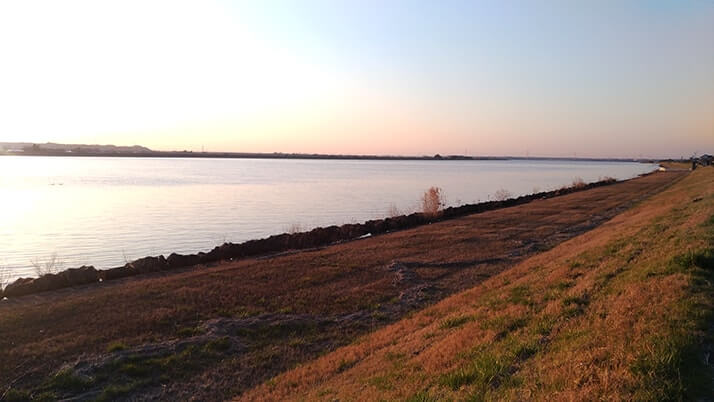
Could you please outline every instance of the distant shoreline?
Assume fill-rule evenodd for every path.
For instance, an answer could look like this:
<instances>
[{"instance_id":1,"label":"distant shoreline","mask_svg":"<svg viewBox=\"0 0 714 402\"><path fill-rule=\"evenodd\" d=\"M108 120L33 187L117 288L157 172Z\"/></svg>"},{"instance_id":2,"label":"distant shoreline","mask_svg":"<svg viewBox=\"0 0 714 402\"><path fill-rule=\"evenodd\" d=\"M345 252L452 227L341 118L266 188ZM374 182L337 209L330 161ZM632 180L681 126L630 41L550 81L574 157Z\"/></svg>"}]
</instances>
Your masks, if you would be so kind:
<instances>
[{"instance_id":1,"label":"distant shoreline","mask_svg":"<svg viewBox=\"0 0 714 402\"><path fill-rule=\"evenodd\" d=\"M497 161L514 160L560 161L624 162L654 163L658 160L645 158L589 158L567 157L526 157L504 156L475 156L453 155L415 156L367 155L304 154L296 153L253 153L219 152L166 151L136 152L70 152L58 150L41 150L30 152L0 152L0 156L41 156L64 157L106 157L129 158L195 158L218 159L287 159L310 160L385 160L404 161L408 160L423 161L462 161L493 160Z\"/></svg>"}]
</instances>

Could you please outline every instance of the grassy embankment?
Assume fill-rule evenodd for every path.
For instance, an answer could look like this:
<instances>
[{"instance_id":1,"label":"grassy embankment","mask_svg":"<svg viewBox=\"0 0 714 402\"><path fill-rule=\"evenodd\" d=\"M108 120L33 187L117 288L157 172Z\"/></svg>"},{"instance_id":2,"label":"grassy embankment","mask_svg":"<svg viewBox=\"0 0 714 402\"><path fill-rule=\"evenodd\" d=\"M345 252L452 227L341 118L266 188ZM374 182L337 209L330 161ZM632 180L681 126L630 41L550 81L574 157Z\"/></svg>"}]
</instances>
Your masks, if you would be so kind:
<instances>
[{"instance_id":1,"label":"grassy embankment","mask_svg":"<svg viewBox=\"0 0 714 402\"><path fill-rule=\"evenodd\" d=\"M185 270L152 274L10 299L0 303L0 393L11 399L55 399L81 396L85 399L143 398L221 400L238 395L295 366L304 363L450 295L468 289L538 253L600 225L638 201L661 191L685 175L684 171L653 174L625 182L474 215L315 250L196 266ZM344 359L342 370L349 368L352 360Z\"/></svg>"},{"instance_id":2,"label":"grassy embankment","mask_svg":"<svg viewBox=\"0 0 714 402\"><path fill-rule=\"evenodd\" d=\"M711 361L714 294L714 168L701 168L663 192L620 215L604 225L531 258L469 290L463 292L307 364L280 375L242 396L247 400L291 399L296 400L520 400L695 400L714 391Z\"/></svg>"}]
</instances>

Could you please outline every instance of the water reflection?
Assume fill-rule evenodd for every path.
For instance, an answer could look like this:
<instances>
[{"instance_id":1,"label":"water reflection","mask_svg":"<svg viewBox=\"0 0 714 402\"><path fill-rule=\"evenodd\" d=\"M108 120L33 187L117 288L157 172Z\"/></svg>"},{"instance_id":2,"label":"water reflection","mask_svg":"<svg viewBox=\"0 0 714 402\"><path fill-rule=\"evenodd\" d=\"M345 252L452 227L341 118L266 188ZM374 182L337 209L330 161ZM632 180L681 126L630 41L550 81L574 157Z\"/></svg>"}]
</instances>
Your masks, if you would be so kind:
<instances>
[{"instance_id":1,"label":"water reflection","mask_svg":"<svg viewBox=\"0 0 714 402\"><path fill-rule=\"evenodd\" d=\"M32 274L31 261L47 259L55 252L67 268L89 263L101 269L121 265L128 259L173 252L191 253L208 249L225 241L238 242L283 232L295 224L304 228L361 221L385 216L392 206L406 212L416 210L420 195L430 186L441 186L449 206L486 200L502 188L518 195L560 187L578 177L590 182L605 176L628 178L653 169L653 165L634 163L528 161L358 161L96 158L0 157L0 264L10 267L15 276Z\"/></svg>"}]
</instances>

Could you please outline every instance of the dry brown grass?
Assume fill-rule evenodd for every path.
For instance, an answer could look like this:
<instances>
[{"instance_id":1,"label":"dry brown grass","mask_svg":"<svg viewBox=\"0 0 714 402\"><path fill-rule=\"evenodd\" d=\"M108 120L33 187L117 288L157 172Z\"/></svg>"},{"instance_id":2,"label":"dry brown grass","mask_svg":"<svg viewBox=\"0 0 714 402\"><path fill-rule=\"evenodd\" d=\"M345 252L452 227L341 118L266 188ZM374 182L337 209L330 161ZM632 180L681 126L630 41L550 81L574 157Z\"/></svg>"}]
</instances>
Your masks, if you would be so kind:
<instances>
[{"instance_id":1,"label":"dry brown grass","mask_svg":"<svg viewBox=\"0 0 714 402\"><path fill-rule=\"evenodd\" d=\"M421 202L422 204L422 213L426 216L431 217L435 217L439 215L444 205L442 198L442 190L438 187L430 187L422 196Z\"/></svg>"},{"instance_id":2,"label":"dry brown grass","mask_svg":"<svg viewBox=\"0 0 714 402\"><path fill-rule=\"evenodd\" d=\"M240 260L172 272L135 277L94 286L67 289L0 302L0 389L19 376L18 386L30 388L52 375L64 364L80 357L102 355L111 344L138 345L175 339L182 330L218 317L251 317L259 313L287 313L329 317L363 311L376 311L376 307L394 305L411 284L393 284L393 274L386 269L394 260L408 263L418 277L435 288L428 301L434 301L477 284L532 255L592 227L595 217L606 217L679 178L683 173L660 173L627 182L457 219L316 250L265 258ZM359 368L372 349L380 352L391 366L404 367L406 377L431 385L431 374L457 367L459 360L450 355L477 339L484 342L497 338L496 323L483 324L479 314L491 314L489 305L475 305L481 295L500 290L501 282L492 282L458 297L476 306L466 308L457 302L443 303L413 317L411 326L394 326L347 348L345 353L314 363L336 368L344 376ZM256 336L256 340L246 342L247 350L201 367L189 376L169 382L162 392L165 400L194 396L204 400L230 397L273 376L391 322L376 315L367 326L331 327L315 334L287 333L271 338ZM400 389L405 396L414 388L413 380L402 382L374 375L367 375L371 396L387 388ZM500 313L516 319L527 311L525 304L503 305ZM470 331L470 338L460 337L461 331ZM363 383L359 377L351 377L358 385ZM370 360L376 369L383 363ZM321 376L332 371L316 371ZM409 344L394 344L401 339Z\"/></svg>"},{"instance_id":3,"label":"dry brown grass","mask_svg":"<svg viewBox=\"0 0 714 402\"><path fill-rule=\"evenodd\" d=\"M686 162L670 161L664 161L666 162L661 162L660 165L670 170L690 170L692 165L690 160Z\"/></svg>"},{"instance_id":4,"label":"dry brown grass","mask_svg":"<svg viewBox=\"0 0 714 402\"><path fill-rule=\"evenodd\" d=\"M670 373L677 358L679 328L695 331L689 315L701 316L712 300L691 293L696 280L687 270L670 270L672 257L711 246L714 225L714 168L695 172L675 186L615 218L599 228L568 241L547 252L535 256L473 288L453 296L410 317L314 361L279 376L242 396L241 400L403 400L410 398L455 400L474 399L519 400L648 400L691 396L692 388L678 388L684 374ZM339 371L339 361L350 360L350 368ZM660 348L662 341L673 342L671 347Z\"/></svg>"}]
</instances>

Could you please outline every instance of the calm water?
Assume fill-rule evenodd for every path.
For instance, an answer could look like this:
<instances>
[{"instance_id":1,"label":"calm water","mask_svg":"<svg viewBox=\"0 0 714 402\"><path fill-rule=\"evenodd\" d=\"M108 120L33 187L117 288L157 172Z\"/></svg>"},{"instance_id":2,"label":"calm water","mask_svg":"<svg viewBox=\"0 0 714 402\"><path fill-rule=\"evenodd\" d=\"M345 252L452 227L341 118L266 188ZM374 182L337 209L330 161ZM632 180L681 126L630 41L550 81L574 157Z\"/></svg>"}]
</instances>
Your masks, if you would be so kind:
<instances>
[{"instance_id":1,"label":"calm water","mask_svg":"<svg viewBox=\"0 0 714 402\"><path fill-rule=\"evenodd\" d=\"M123 265L126 261L149 255L206 251L225 241L240 242L296 229L355 222L384 217L395 207L403 213L417 210L420 195L430 186L442 187L448 206L486 200L501 188L518 195L557 188L579 177L589 182L606 175L623 180L656 168L649 164L610 162L501 161L390 161L112 158L6 157L0 157L0 264L11 277L34 275L33 263L45 263L55 254L64 269L85 264L105 268Z\"/></svg>"}]
</instances>

